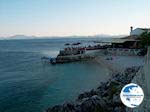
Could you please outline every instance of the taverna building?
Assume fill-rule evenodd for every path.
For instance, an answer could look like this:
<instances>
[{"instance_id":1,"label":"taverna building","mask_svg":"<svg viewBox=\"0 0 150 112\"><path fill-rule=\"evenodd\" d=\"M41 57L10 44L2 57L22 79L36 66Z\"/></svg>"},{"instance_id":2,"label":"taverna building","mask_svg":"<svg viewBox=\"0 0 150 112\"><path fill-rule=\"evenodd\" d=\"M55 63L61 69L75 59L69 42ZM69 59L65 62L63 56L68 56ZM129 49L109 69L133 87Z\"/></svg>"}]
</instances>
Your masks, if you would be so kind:
<instances>
[{"instance_id":1,"label":"taverna building","mask_svg":"<svg viewBox=\"0 0 150 112\"><path fill-rule=\"evenodd\" d=\"M137 28L133 29L132 25L131 27L130 36L134 36L134 35L138 36L145 32L150 32L150 28Z\"/></svg>"}]
</instances>

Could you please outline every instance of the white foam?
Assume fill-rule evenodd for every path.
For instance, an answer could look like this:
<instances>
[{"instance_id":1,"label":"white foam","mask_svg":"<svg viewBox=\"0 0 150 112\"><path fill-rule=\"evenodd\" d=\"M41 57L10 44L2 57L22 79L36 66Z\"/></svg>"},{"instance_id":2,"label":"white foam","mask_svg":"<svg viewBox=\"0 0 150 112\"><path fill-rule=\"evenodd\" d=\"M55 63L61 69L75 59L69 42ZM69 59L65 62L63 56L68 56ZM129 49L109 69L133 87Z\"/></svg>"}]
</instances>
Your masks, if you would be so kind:
<instances>
[{"instance_id":1,"label":"white foam","mask_svg":"<svg viewBox=\"0 0 150 112\"><path fill-rule=\"evenodd\" d=\"M47 57L56 57L58 55L59 51L51 51L45 50L47 51L42 51L41 54Z\"/></svg>"}]
</instances>

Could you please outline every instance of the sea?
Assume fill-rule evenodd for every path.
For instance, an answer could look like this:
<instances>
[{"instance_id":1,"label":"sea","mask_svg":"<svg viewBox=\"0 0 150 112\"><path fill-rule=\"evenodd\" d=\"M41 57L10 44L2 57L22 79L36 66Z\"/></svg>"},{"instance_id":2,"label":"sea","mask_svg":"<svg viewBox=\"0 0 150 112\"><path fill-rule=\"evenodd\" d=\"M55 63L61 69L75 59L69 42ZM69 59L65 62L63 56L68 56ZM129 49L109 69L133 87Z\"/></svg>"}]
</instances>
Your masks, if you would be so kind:
<instances>
[{"instance_id":1,"label":"sea","mask_svg":"<svg viewBox=\"0 0 150 112\"><path fill-rule=\"evenodd\" d=\"M105 81L108 77L108 70L103 66L93 61L86 61L52 65L49 63L41 61L41 57L45 56L50 57L56 57L60 50L64 48L64 43L71 43L76 42L87 43L94 39L76 38L65 38L61 39L61 38L56 39L52 38L50 39L28 39L0 40L0 112L42 112L49 107L56 105L61 104L75 100L79 94L97 87L101 83L99 82Z\"/></svg>"}]
</instances>

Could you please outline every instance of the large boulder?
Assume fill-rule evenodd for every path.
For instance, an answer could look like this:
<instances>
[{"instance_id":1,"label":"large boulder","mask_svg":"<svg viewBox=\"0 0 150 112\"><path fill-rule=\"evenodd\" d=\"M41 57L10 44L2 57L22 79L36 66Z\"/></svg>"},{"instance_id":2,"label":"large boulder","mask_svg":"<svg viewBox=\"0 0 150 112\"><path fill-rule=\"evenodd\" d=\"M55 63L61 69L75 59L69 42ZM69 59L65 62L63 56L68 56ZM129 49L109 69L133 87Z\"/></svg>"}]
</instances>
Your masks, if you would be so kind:
<instances>
[{"instance_id":1,"label":"large boulder","mask_svg":"<svg viewBox=\"0 0 150 112\"><path fill-rule=\"evenodd\" d=\"M106 108L107 110L106 106L107 106L105 101L103 99L96 95L95 95L90 98L84 101L81 105L81 111L84 112L106 112Z\"/></svg>"}]
</instances>

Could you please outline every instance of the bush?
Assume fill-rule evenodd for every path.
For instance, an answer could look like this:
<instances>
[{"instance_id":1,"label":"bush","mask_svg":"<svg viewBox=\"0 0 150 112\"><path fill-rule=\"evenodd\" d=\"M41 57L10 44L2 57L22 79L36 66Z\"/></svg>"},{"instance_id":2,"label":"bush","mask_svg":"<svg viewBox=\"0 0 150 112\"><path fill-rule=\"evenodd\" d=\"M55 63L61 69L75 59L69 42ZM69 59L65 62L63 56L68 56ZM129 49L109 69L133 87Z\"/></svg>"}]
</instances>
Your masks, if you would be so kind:
<instances>
[{"instance_id":1,"label":"bush","mask_svg":"<svg viewBox=\"0 0 150 112\"><path fill-rule=\"evenodd\" d=\"M146 47L147 49L147 46L150 46L150 32L145 32L143 33L142 33L138 39L142 41L141 42L142 47Z\"/></svg>"}]
</instances>

